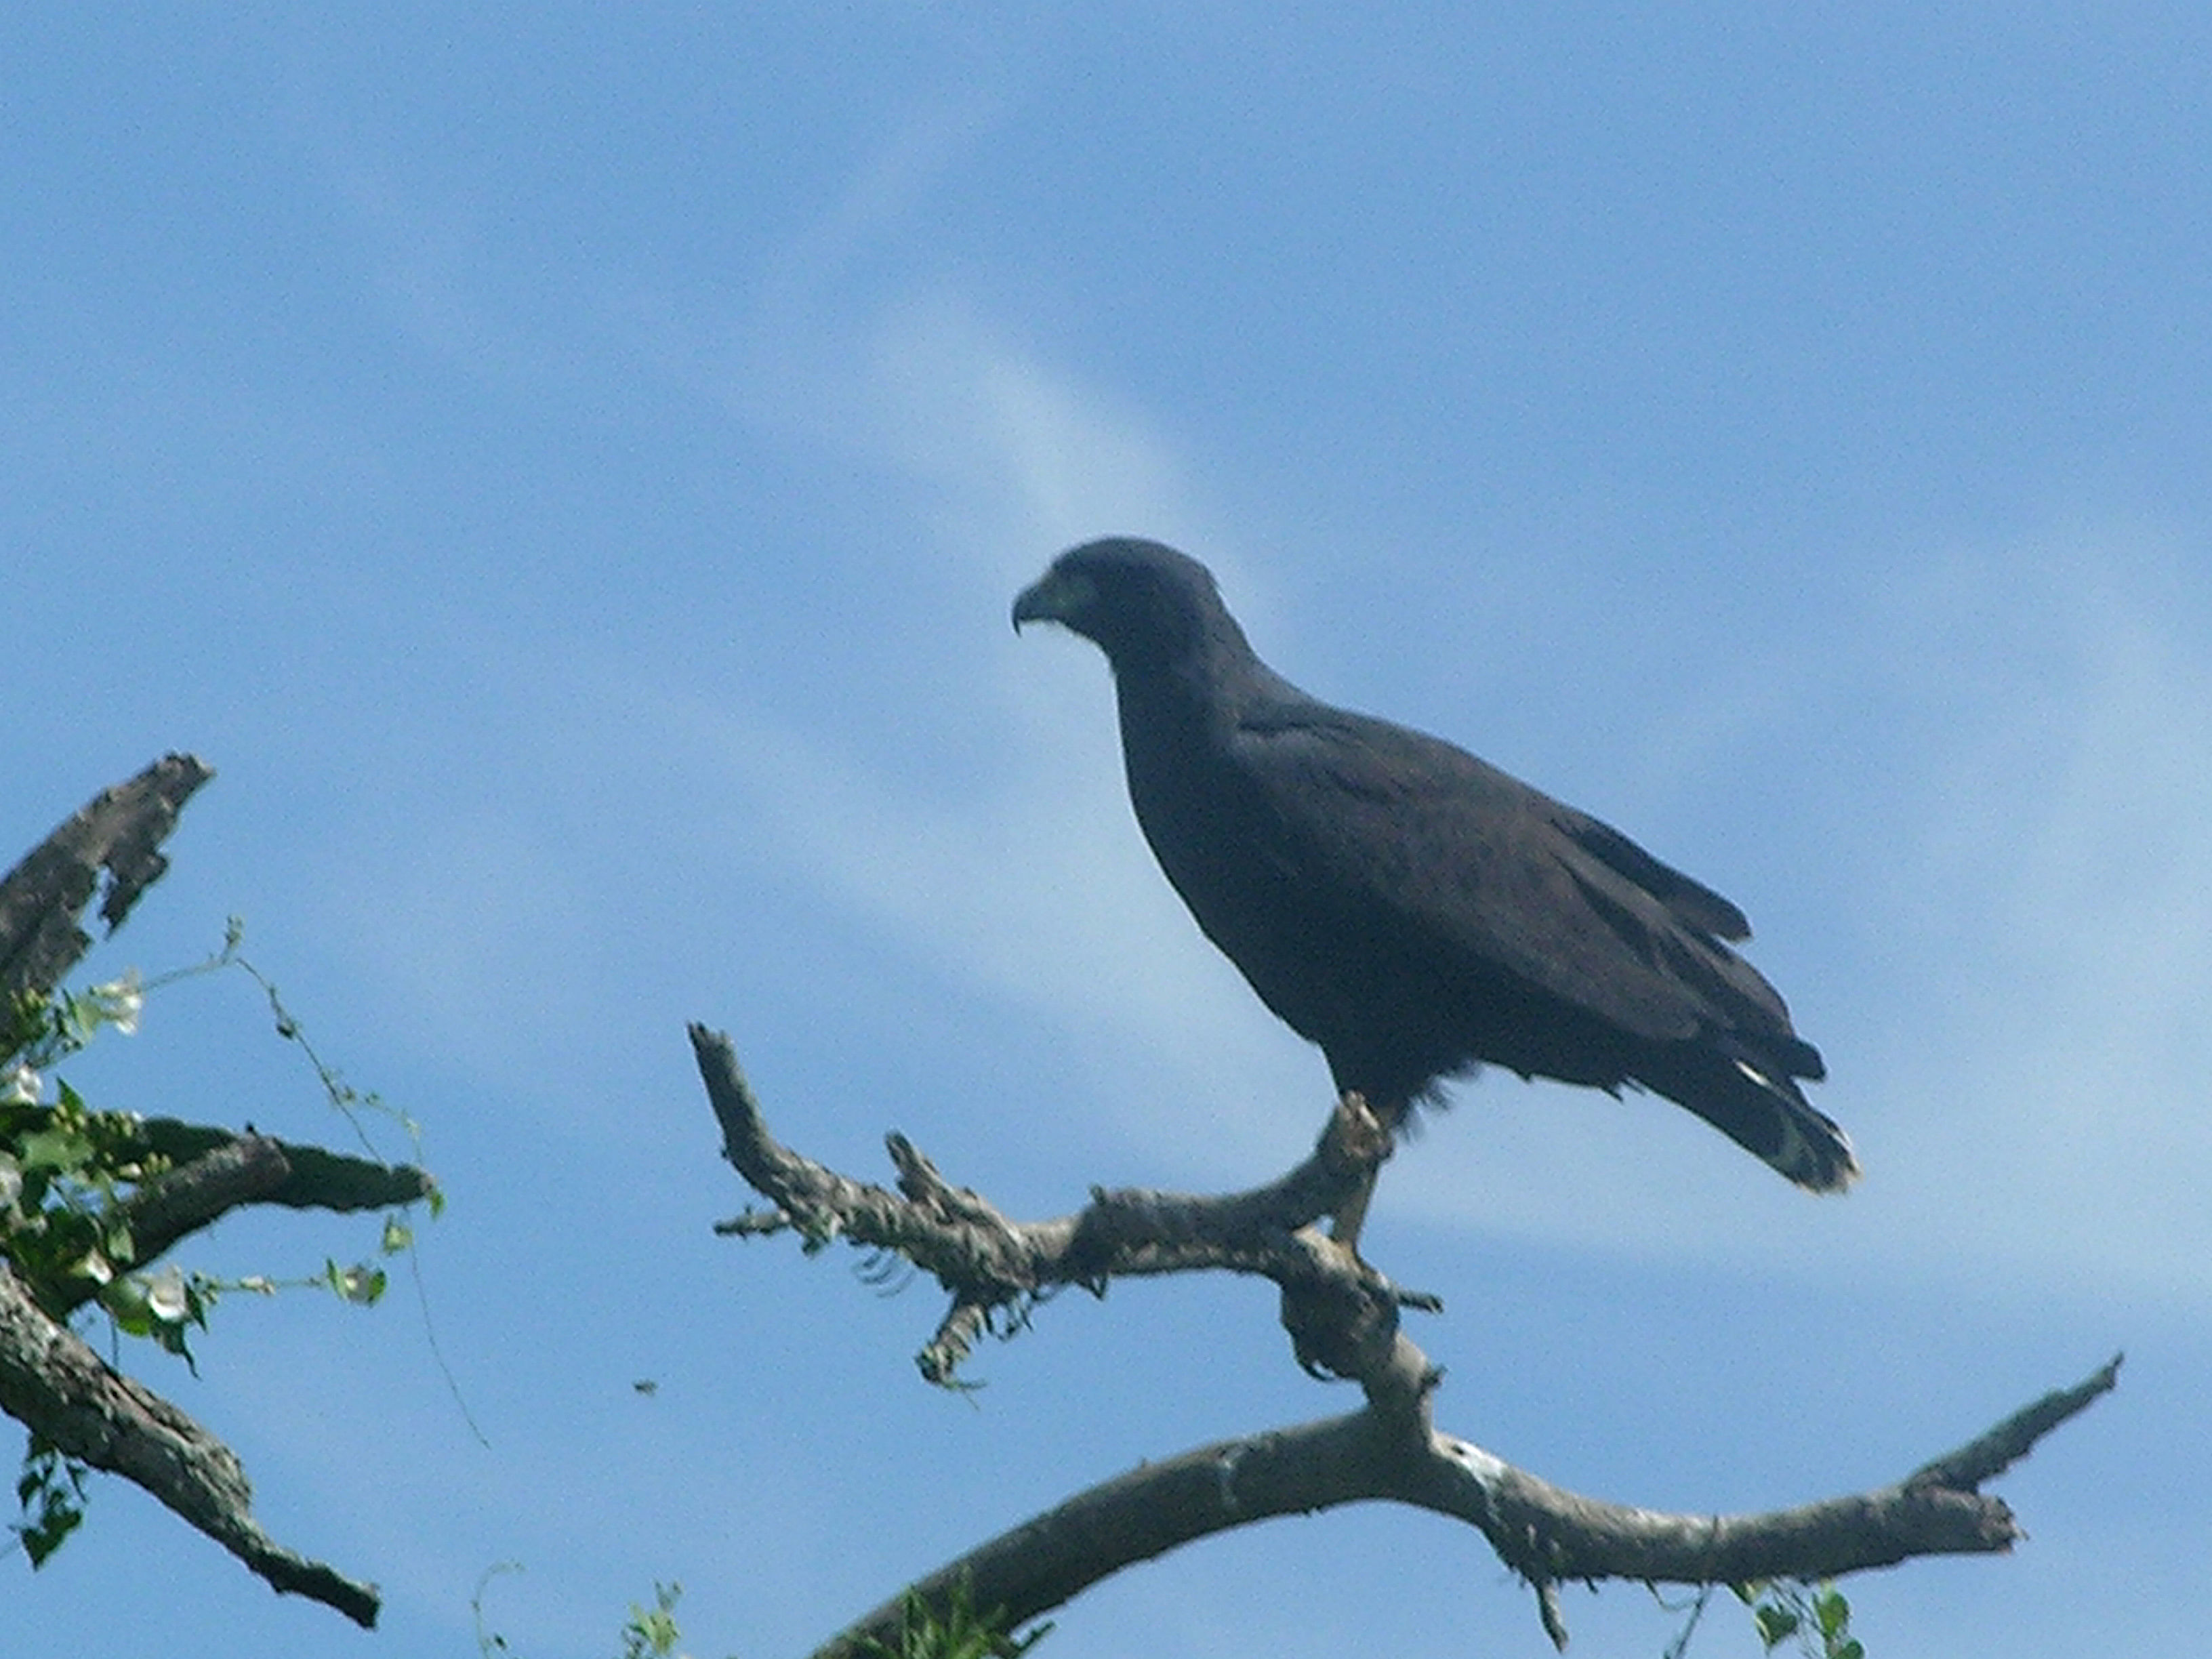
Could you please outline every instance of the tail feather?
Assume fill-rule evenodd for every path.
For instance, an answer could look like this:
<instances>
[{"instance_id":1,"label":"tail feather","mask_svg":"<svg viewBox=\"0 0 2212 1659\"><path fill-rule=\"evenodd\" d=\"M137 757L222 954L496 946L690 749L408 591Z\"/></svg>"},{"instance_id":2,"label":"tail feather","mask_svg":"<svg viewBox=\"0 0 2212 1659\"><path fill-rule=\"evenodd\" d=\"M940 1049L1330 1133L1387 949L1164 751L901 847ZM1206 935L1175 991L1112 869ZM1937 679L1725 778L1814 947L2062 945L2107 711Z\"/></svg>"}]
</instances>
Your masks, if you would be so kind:
<instances>
[{"instance_id":1,"label":"tail feather","mask_svg":"<svg viewBox=\"0 0 2212 1659\"><path fill-rule=\"evenodd\" d=\"M1672 1044L1670 1052L1649 1066L1638 1068L1638 1079L1697 1115L1794 1182L1814 1192L1841 1192L1862 1173L1848 1137L1838 1124L1809 1103L1794 1079L1728 1044Z\"/></svg>"}]
</instances>

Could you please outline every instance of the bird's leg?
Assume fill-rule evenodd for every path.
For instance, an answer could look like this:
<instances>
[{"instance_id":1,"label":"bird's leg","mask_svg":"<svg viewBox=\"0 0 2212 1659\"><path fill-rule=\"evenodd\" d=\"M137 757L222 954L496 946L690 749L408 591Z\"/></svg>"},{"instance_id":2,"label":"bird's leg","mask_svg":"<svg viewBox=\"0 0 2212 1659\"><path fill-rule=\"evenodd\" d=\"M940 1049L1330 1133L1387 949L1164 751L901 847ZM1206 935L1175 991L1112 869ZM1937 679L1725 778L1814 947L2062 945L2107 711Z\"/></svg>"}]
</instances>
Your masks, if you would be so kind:
<instances>
[{"instance_id":1,"label":"bird's leg","mask_svg":"<svg viewBox=\"0 0 2212 1659\"><path fill-rule=\"evenodd\" d=\"M1332 1218L1331 1237L1357 1258L1358 1237L1376 1186L1380 1167L1394 1150L1393 1119L1376 1111L1360 1091L1348 1089L1340 1095L1334 1130L1341 1138L1339 1144L1361 1167L1355 1187Z\"/></svg>"}]
</instances>

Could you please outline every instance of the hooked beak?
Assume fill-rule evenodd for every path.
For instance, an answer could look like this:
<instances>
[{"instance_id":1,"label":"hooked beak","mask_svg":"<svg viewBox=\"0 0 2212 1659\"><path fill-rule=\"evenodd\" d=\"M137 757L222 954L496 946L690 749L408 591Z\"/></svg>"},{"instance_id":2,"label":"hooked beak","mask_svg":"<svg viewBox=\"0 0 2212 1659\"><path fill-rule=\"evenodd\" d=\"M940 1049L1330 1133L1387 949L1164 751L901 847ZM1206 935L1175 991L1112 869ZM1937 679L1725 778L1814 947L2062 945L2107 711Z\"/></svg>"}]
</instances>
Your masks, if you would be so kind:
<instances>
[{"instance_id":1,"label":"hooked beak","mask_svg":"<svg viewBox=\"0 0 2212 1659\"><path fill-rule=\"evenodd\" d=\"M1030 622L1053 622L1068 627L1093 604L1097 596L1094 583L1085 575L1052 570L1016 598L1011 617L1016 631Z\"/></svg>"}]
</instances>

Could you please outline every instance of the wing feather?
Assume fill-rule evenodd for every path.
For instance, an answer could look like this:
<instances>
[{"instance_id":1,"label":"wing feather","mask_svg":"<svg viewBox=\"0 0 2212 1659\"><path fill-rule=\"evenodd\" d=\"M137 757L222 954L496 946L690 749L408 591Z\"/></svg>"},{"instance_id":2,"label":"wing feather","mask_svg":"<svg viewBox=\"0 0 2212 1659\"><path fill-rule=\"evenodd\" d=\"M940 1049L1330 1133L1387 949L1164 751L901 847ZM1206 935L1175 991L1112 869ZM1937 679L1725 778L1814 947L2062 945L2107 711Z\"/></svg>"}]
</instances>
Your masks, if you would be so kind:
<instances>
[{"instance_id":1,"label":"wing feather","mask_svg":"<svg viewBox=\"0 0 2212 1659\"><path fill-rule=\"evenodd\" d=\"M1787 1030L1786 1013L1769 987L1720 940L1747 933L1740 910L1600 821L1571 809L1441 739L1308 700L1262 710L1240 721L1231 752L1265 802L1273 854L1293 877L1364 915L1389 918L1411 951L1455 958L1472 972L1505 975L1641 1036L1681 1040L1710 1027Z\"/></svg>"}]
</instances>

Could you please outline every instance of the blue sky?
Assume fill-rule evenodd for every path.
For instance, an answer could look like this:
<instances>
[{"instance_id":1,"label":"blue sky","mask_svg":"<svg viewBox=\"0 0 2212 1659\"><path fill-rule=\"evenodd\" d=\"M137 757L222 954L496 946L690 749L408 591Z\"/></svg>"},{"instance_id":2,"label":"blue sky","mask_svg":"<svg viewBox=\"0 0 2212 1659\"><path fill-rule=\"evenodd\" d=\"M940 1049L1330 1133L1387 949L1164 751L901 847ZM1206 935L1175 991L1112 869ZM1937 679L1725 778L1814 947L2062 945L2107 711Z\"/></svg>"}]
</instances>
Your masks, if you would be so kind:
<instances>
[{"instance_id":1,"label":"blue sky","mask_svg":"<svg viewBox=\"0 0 2212 1659\"><path fill-rule=\"evenodd\" d=\"M1876 1656L2195 1652L2211 1514L2212 1216L2203 1198L2212 1048L2212 23L2198 7L1401 8L1385 16L1276 8L840 7L68 9L0 22L8 258L0 264L0 551L20 664L6 726L9 856L96 789L179 747L221 769L173 841L174 871L90 974L194 960L232 915L327 1055L418 1120L452 1203L420 1254L433 1330L489 1447L447 1395L410 1286L366 1316L307 1296L222 1307L195 1380L166 1361L141 1370L241 1450L274 1534L385 1587L379 1635L276 1597L132 1490L103 1483L79 1539L9 1589L9 1627L94 1652L465 1655L479 1578L489 1626L532 1659L611 1654L626 1605L672 1578L698 1656L792 1653L976 1539L1143 1456L1350 1406L1294 1370L1263 1289L1193 1280L1054 1303L961 1400L926 1390L909 1363L940 1311L928 1286L884 1297L834 1259L709 1235L742 1202L690 1067L684 1019L729 1030L787 1139L863 1175L892 1127L1020 1214L1064 1212L1092 1184L1247 1185L1300 1155L1327 1109L1326 1073L1199 938L1149 860L1123 802L1104 667L1080 641L1006 626L1011 596L1067 544L1150 533L1207 558L1264 655L1309 690L1437 731L1613 822L1744 905L1868 1170L1846 1200L1806 1198L1668 1106L1484 1078L1390 1168L1367 1239L1376 1261L1449 1304L1416 1334L1449 1373L1442 1421L1558 1481L1655 1507L1759 1508L1883 1482L2126 1347L2123 1388L2003 1482L2033 1536L2014 1559L1917 1564L1849 1587ZM1048 1654L1544 1651L1531 1607L1475 1539L1429 1516L1371 1510L1256 1528L1126 1577L1066 1609ZM74 1073L95 1099L337 1140L346 1134L240 977L179 984ZM374 1229L259 1216L227 1222L190 1265L285 1273L364 1249ZM1620 1586L1566 1602L1580 1652L1657 1654L1675 1618ZM1754 1650L1731 1613L1696 1651Z\"/></svg>"}]
</instances>

